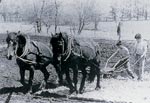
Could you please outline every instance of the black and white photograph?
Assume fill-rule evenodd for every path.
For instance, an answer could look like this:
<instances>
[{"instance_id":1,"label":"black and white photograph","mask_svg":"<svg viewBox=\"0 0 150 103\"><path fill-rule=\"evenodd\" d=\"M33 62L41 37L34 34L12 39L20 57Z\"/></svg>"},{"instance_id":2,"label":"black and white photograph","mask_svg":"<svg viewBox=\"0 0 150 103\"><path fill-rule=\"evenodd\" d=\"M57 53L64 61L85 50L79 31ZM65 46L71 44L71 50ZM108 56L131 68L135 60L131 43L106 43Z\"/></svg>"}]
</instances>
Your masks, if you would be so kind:
<instances>
[{"instance_id":1,"label":"black and white photograph","mask_svg":"<svg viewBox=\"0 0 150 103\"><path fill-rule=\"evenodd\" d=\"M0 0L0 103L150 103L150 26L150 0Z\"/></svg>"}]
</instances>

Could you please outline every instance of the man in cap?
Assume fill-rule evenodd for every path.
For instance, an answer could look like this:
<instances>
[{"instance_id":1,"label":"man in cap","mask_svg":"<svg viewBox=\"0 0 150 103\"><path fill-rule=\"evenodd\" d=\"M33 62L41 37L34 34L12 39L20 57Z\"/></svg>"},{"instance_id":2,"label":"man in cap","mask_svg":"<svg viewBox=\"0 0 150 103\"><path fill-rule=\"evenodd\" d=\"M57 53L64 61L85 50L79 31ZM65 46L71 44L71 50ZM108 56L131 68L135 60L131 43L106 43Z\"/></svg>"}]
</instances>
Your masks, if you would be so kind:
<instances>
[{"instance_id":1,"label":"man in cap","mask_svg":"<svg viewBox=\"0 0 150 103\"><path fill-rule=\"evenodd\" d=\"M124 46L123 46L121 41L118 41L116 45L118 49L117 50L110 58L114 57L117 53L118 55L119 53L120 59L117 63L116 62L115 69L120 69L118 68L124 67L129 76L133 78L131 79L134 79L134 76L132 70L130 69L130 65L129 58L130 54L128 48Z\"/></svg>"},{"instance_id":2,"label":"man in cap","mask_svg":"<svg viewBox=\"0 0 150 103\"><path fill-rule=\"evenodd\" d=\"M135 47L134 54L136 62L136 66L135 73L137 74L138 78L138 80L142 80L143 75L144 71L145 59L147 51L147 43L142 40L142 35L138 33L138 34L135 35L136 42Z\"/></svg>"}]
</instances>

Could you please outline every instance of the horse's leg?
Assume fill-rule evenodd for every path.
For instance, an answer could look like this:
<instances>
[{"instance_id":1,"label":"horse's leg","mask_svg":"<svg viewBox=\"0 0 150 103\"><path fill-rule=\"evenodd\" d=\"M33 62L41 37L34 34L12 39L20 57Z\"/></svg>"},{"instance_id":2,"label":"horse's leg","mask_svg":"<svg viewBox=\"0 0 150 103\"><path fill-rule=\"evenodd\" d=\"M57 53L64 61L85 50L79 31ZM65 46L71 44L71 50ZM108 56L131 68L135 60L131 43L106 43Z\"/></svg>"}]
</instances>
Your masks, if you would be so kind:
<instances>
[{"instance_id":1,"label":"horse's leg","mask_svg":"<svg viewBox=\"0 0 150 103\"><path fill-rule=\"evenodd\" d=\"M78 76L78 67L77 64L73 70L74 74L73 72L73 79L76 92L77 94L78 92L77 88Z\"/></svg>"},{"instance_id":2,"label":"horse's leg","mask_svg":"<svg viewBox=\"0 0 150 103\"><path fill-rule=\"evenodd\" d=\"M54 54L53 57L53 64L56 70L58 76L59 82L58 80L60 86L61 85L63 84L63 76L61 70L61 60L58 59L59 56Z\"/></svg>"},{"instance_id":3,"label":"horse's leg","mask_svg":"<svg viewBox=\"0 0 150 103\"><path fill-rule=\"evenodd\" d=\"M94 89L99 90L101 88L100 85L100 70L97 66L96 69L97 81L96 88Z\"/></svg>"},{"instance_id":4,"label":"horse's leg","mask_svg":"<svg viewBox=\"0 0 150 103\"><path fill-rule=\"evenodd\" d=\"M25 85L25 80L24 82L25 76L25 69L20 67L20 81L23 86Z\"/></svg>"},{"instance_id":5,"label":"horse's leg","mask_svg":"<svg viewBox=\"0 0 150 103\"><path fill-rule=\"evenodd\" d=\"M32 87L34 74L34 67L32 65L29 71L30 72L29 81L29 92L32 93Z\"/></svg>"},{"instance_id":6,"label":"horse's leg","mask_svg":"<svg viewBox=\"0 0 150 103\"><path fill-rule=\"evenodd\" d=\"M44 74L44 79L41 84L39 88L41 89L46 87L47 82L50 74L49 73L46 68L47 67L44 67L40 69L43 74Z\"/></svg>"},{"instance_id":7,"label":"horse's leg","mask_svg":"<svg viewBox=\"0 0 150 103\"><path fill-rule=\"evenodd\" d=\"M61 65L59 64L55 64L54 66L56 70L59 80L58 83L59 81L59 85L62 85L63 83L63 76L61 70Z\"/></svg>"},{"instance_id":8,"label":"horse's leg","mask_svg":"<svg viewBox=\"0 0 150 103\"><path fill-rule=\"evenodd\" d=\"M83 67L82 70L82 75L83 75L80 86L79 91L80 95L81 94L85 91L83 90L84 88L85 83L87 72L86 71L86 67Z\"/></svg>"},{"instance_id":9,"label":"horse's leg","mask_svg":"<svg viewBox=\"0 0 150 103\"><path fill-rule=\"evenodd\" d=\"M100 68L99 63L97 60L92 60L94 61L91 61L92 66L94 70L96 70L96 72L95 72L97 77L97 81L95 90L99 90L101 88L100 85L100 70L99 66Z\"/></svg>"},{"instance_id":10,"label":"horse's leg","mask_svg":"<svg viewBox=\"0 0 150 103\"><path fill-rule=\"evenodd\" d=\"M71 80L69 72L69 68L67 68L65 72L66 74L66 79L68 83L70 90L70 94L74 92L75 90L72 84L72 80Z\"/></svg>"}]
</instances>

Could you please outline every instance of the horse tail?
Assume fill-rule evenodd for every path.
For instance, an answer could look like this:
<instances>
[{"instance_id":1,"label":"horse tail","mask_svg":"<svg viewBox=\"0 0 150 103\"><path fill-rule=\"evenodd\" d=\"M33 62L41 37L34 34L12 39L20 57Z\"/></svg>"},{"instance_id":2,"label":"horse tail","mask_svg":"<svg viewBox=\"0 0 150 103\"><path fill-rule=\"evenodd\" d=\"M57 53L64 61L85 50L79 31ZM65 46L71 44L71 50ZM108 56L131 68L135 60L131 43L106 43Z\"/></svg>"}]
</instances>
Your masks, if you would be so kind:
<instances>
[{"instance_id":1,"label":"horse tail","mask_svg":"<svg viewBox=\"0 0 150 103\"><path fill-rule=\"evenodd\" d=\"M90 83L93 82L96 76L96 70L95 72L94 68L90 68L90 72L88 74L88 80Z\"/></svg>"},{"instance_id":2,"label":"horse tail","mask_svg":"<svg viewBox=\"0 0 150 103\"><path fill-rule=\"evenodd\" d=\"M100 74L99 66L100 68L100 61L101 63L100 58L100 53L98 52L96 57L91 61L90 62L91 67L90 68L88 75L88 80L89 82L93 82L95 78L97 73L99 72Z\"/></svg>"}]
</instances>

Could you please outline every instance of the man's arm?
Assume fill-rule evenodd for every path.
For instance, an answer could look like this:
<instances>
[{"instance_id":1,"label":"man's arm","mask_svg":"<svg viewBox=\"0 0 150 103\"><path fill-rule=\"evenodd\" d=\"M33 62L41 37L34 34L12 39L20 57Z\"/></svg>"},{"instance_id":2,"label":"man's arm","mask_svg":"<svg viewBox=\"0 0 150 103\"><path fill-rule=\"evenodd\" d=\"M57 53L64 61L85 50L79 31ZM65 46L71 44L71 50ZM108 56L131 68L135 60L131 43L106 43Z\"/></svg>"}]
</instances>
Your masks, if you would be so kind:
<instances>
[{"instance_id":1,"label":"man's arm","mask_svg":"<svg viewBox=\"0 0 150 103\"><path fill-rule=\"evenodd\" d=\"M111 55L108 59L108 61L113 57L119 52L119 49Z\"/></svg>"},{"instance_id":2,"label":"man's arm","mask_svg":"<svg viewBox=\"0 0 150 103\"><path fill-rule=\"evenodd\" d=\"M133 49L134 47L133 51L133 55L137 54L136 53L137 43L135 43Z\"/></svg>"},{"instance_id":3,"label":"man's arm","mask_svg":"<svg viewBox=\"0 0 150 103\"><path fill-rule=\"evenodd\" d=\"M119 49L111 55L107 60L105 66L106 69L108 63L110 59L116 55L119 51Z\"/></svg>"},{"instance_id":4,"label":"man's arm","mask_svg":"<svg viewBox=\"0 0 150 103\"><path fill-rule=\"evenodd\" d=\"M129 58L130 57L130 53L127 47L123 47L123 52L124 50L123 54L124 52L123 56L124 55L120 60L124 60L125 58Z\"/></svg>"},{"instance_id":5,"label":"man's arm","mask_svg":"<svg viewBox=\"0 0 150 103\"><path fill-rule=\"evenodd\" d=\"M143 47L144 51L142 55L140 56L142 57L146 56L147 50L147 43L143 43Z\"/></svg>"}]
</instances>

